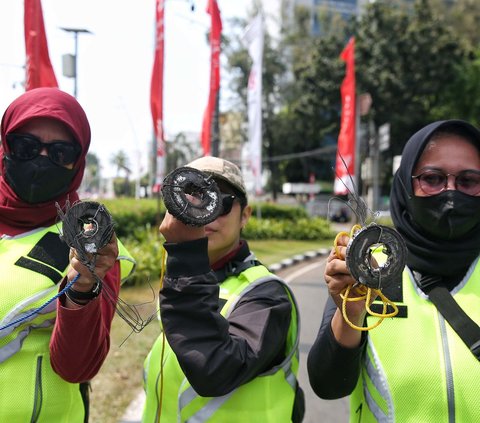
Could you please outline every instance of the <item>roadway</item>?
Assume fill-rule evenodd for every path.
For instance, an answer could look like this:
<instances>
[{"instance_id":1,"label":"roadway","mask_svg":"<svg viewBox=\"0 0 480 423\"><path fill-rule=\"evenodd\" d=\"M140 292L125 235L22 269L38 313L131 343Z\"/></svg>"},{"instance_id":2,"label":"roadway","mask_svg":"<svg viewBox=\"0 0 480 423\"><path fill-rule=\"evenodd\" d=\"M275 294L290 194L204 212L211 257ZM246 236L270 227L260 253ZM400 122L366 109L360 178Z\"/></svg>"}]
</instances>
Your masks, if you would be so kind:
<instances>
[{"instance_id":1,"label":"roadway","mask_svg":"<svg viewBox=\"0 0 480 423\"><path fill-rule=\"evenodd\" d=\"M306 411L303 423L348 423L349 411L348 398L336 400L322 400L315 395L309 384L306 366L308 353L316 337L320 324L324 305L327 299L328 293L323 277L326 255L309 260L276 272L278 276L282 277L289 285L294 293L300 310L301 323L300 340L300 351L299 382L305 394Z\"/></svg>"}]
</instances>

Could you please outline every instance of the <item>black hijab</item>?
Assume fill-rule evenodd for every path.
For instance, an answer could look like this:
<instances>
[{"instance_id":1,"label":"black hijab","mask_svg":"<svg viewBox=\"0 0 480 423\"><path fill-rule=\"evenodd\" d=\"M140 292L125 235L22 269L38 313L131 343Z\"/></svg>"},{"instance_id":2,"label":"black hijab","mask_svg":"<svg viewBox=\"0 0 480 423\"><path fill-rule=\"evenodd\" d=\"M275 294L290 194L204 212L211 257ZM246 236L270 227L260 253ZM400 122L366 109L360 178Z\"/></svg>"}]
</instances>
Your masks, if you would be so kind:
<instances>
[{"instance_id":1,"label":"black hijab","mask_svg":"<svg viewBox=\"0 0 480 423\"><path fill-rule=\"evenodd\" d=\"M404 148L400 165L394 177L390 200L390 209L393 222L397 230L405 239L408 249L407 264L409 268L418 272L423 275L429 275L457 281L461 279L472 262L478 255L480 251L480 223L476 226L463 237L451 240L434 239L412 220L412 199L413 195L412 172L426 145L434 133L443 130L460 135L474 141L480 151L480 131L469 123L459 120L446 120L432 123L421 129L410 138Z\"/></svg>"}]
</instances>

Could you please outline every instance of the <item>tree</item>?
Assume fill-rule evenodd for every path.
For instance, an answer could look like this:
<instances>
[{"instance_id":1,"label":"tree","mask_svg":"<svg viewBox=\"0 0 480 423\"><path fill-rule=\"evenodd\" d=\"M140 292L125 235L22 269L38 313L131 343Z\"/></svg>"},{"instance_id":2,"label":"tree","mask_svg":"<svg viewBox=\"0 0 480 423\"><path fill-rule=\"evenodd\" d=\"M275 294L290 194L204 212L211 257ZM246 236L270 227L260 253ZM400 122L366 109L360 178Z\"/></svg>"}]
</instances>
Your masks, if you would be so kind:
<instances>
[{"instance_id":1,"label":"tree","mask_svg":"<svg viewBox=\"0 0 480 423\"><path fill-rule=\"evenodd\" d=\"M432 111L432 115L437 119L452 118L459 118L470 122L480 127L480 49L465 57L462 62L456 64L456 76L450 85L441 94L441 101L436 105Z\"/></svg>"},{"instance_id":2,"label":"tree","mask_svg":"<svg viewBox=\"0 0 480 423\"><path fill-rule=\"evenodd\" d=\"M276 46L267 32L265 36L263 76L262 74L263 92L262 110L263 114L263 157L271 176L268 187L275 199L283 181L295 182L308 180L310 172L314 172L317 177L331 176L331 167L332 155L276 160L280 156L294 152L306 152L335 142L338 129L339 105L339 86L344 70L344 64L339 61L338 57L345 35L335 36L333 26L326 31L327 37L323 39L314 39L309 34L310 19L308 9L299 6L293 27L284 27L281 41ZM227 52L229 69L232 76L231 87L241 101L238 107L242 112L246 122L246 89L251 64L246 49L238 42L228 40ZM319 167L319 158L321 163L328 165Z\"/></svg>"},{"instance_id":3,"label":"tree","mask_svg":"<svg viewBox=\"0 0 480 423\"><path fill-rule=\"evenodd\" d=\"M433 112L442 99L441 93L448 88L456 78L456 64L461 62L465 54L460 41L449 27L442 23L431 8L429 0L420 0L415 3L413 12L381 2L371 4L359 22L357 30L358 37L357 50L357 77L361 91L369 92L373 98L372 116L377 126L390 121L391 127L391 155L400 154L409 135L436 118L438 114Z\"/></svg>"},{"instance_id":4,"label":"tree","mask_svg":"<svg viewBox=\"0 0 480 423\"><path fill-rule=\"evenodd\" d=\"M340 116L340 95L339 88L345 72L345 63L338 58L348 38L350 24L340 19L337 14L329 15L319 14L322 31L320 36L315 37L311 35L311 12L303 7L298 7L292 26L284 28L282 50L286 52L286 59L290 64L290 84L284 92L284 100L285 106L277 117L286 120L287 124L283 126L277 122L274 126L279 145L284 147L282 154L297 152L311 152L322 151L322 153L312 153L300 158L291 158L282 163L282 167L288 176L288 180L294 182L304 182L309 180L310 174L314 174L316 179L331 180L333 176L332 166L334 162L335 152L334 146L338 136Z\"/></svg>"},{"instance_id":5,"label":"tree","mask_svg":"<svg viewBox=\"0 0 480 423\"><path fill-rule=\"evenodd\" d=\"M298 7L292 25L283 27L280 42L275 45L267 43L264 60L264 157L276 165L269 164L273 177L270 186L275 193L282 181L306 182L312 170L318 180L333 180L333 167L340 122L340 86L345 70L345 63L338 58L350 35L356 36L356 60L357 94L369 92L374 102L366 119L372 120L376 128L389 121L391 129L391 148L382 157L384 163L391 163L393 156L401 153L409 136L429 122L437 119L460 117L476 122L480 114L479 85L480 55L471 48L477 35L468 30L458 31L452 26L456 15L445 12L463 10L469 0L460 0L448 9L439 6L439 0L418 0L414 3L401 0L383 1L379 0L367 6L364 13L356 20L346 22L333 15L320 15L322 32L317 38L311 34L311 9ZM238 109L246 111L246 92L248 73L250 67L248 55L243 47L231 42L228 55L233 88L242 102ZM384 186L388 185L392 168L383 168ZM309 154L305 157L293 158L295 153L319 151L324 154ZM283 160L275 160L280 156L289 155Z\"/></svg>"},{"instance_id":6,"label":"tree","mask_svg":"<svg viewBox=\"0 0 480 423\"><path fill-rule=\"evenodd\" d=\"M121 171L122 171L127 175L128 175L132 172L129 168L129 162L128 157L124 151L120 149L116 154L112 155L111 160L111 164L113 164L117 169L117 175L118 177Z\"/></svg>"},{"instance_id":7,"label":"tree","mask_svg":"<svg viewBox=\"0 0 480 423\"><path fill-rule=\"evenodd\" d=\"M82 182L82 186L81 190L84 192L93 193L98 193L100 188L100 163L98 158L96 154L88 151L86 158L86 165L84 175Z\"/></svg>"},{"instance_id":8,"label":"tree","mask_svg":"<svg viewBox=\"0 0 480 423\"><path fill-rule=\"evenodd\" d=\"M116 166L117 170L117 177L114 181L114 186L115 194L121 196L133 196L135 189L132 190L132 185L129 180L130 175L131 171L129 167L129 161L127 156L122 149L115 154L111 158L111 163ZM124 171L124 175L123 184L119 179L120 171Z\"/></svg>"},{"instance_id":9,"label":"tree","mask_svg":"<svg viewBox=\"0 0 480 423\"><path fill-rule=\"evenodd\" d=\"M285 66L278 52L272 45L273 43L268 31L265 31L264 38L263 64L262 75L262 125L263 147L262 156L267 167L270 171L272 181L277 179L277 164L269 159L275 154L276 148L276 140L273 136L273 131L275 108L278 107L282 84L282 78L285 72ZM229 69L233 75L230 82L231 87L238 95L237 111L243 116L243 121L247 122L247 93L248 79L251 67L251 60L246 49L241 40L241 34L237 34L237 39L225 39L228 64ZM271 185L274 200L277 195L278 185ZM247 142L247 136L245 132L243 139ZM245 22L237 21L237 24L241 23L245 26Z\"/></svg>"},{"instance_id":10,"label":"tree","mask_svg":"<svg viewBox=\"0 0 480 423\"><path fill-rule=\"evenodd\" d=\"M444 0L432 0L432 7L444 23L454 30L457 35L461 40L467 50L475 51L480 44L480 33L478 27L480 20L480 2L477 0L456 0L452 2L447 2Z\"/></svg>"},{"instance_id":11,"label":"tree","mask_svg":"<svg viewBox=\"0 0 480 423\"><path fill-rule=\"evenodd\" d=\"M192 143L188 142L186 135L180 131L175 137L173 141L166 143L166 173L168 173L179 167L184 165L194 159L199 153L199 151L195 151L193 147Z\"/></svg>"}]
</instances>

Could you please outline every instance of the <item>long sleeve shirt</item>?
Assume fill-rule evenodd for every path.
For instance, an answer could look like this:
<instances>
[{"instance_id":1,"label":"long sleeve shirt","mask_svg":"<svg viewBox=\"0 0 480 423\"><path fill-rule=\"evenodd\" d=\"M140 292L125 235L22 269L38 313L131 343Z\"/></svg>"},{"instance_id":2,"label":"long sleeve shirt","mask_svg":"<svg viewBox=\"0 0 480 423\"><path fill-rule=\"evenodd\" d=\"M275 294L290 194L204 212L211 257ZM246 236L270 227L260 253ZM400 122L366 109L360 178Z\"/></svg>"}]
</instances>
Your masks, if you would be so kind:
<instances>
[{"instance_id":1,"label":"long sleeve shirt","mask_svg":"<svg viewBox=\"0 0 480 423\"><path fill-rule=\"evenodd\" d=\"M311 387L320 398L327 399L335 399L347 396L352 392L356 385L360 373L361 359L366 343L366 335L364 334L360 345L356 348L348 348L344 347L336 341L331 326L331 322L337 307L333 300L329 297L326 304L320 328L316 339L309 353L307 363L307 368Z\"/></svg>"},{"instance_id":2,"label":"long sleeve shirt","mask_svg":"<svg viewBox=\"0 0 480 423\"><path fill-rule=\"evenodd\" d=\"M241 299L227 319L220 314L222 306L219 297L219 273L212 270L209 265L207 245L207 238L177 244L165 243L165 247L168 252L167 269L160 295L160 306L162 323L168 341L174 352L187 378L197 393L203 396L221 396L248 382L283 360L286 338L290 323L292 305L284 288L275 280L265 282L253 289ZM241 262L250 254L247 243L243 242L237 253L230 261ZM297 407L304 406L298 401Z\"/></svg>"},{"instance_id":3,"label":"long sleeve shirt","mask_svg":"<svg viewBox=\"0 0 480 423\"><path fill-rule=\"evenodd\" d=\"M120 263L117 261L114 267L108 272L103 281L103 289L99 296L78 309L69 309L64 306L65 297L61 296L57 303L57 316L50 342L50 359L52 367L65 381L76 383L88 381L96 375L104 361L108 353L110 345L110 330L115 311L116 298L118 297L120 286Z\"/></svg>"}]
</instances>

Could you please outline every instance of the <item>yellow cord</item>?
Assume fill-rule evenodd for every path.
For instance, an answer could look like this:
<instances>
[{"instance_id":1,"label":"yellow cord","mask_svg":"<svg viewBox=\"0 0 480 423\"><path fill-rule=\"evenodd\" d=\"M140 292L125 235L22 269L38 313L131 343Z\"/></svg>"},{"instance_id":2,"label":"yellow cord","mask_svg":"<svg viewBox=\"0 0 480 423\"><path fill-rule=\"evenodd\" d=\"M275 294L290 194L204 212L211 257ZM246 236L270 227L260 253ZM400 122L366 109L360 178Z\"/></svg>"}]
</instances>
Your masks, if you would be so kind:
<instances>
[{"instance_id":1,"label":"yellow cord","mask_svg":"<svg viewBox=\"0 0 480 423\"><path fill-rule=\"evenodd\" d=\"M164 374L163 370L164 368L164 362L165 344L166 342L165 333L162 327L162 344L160 360L160 384L159 401L159 405L156 414L155 422L158 423L160 422L162 410L163 402L163 395L164 377L163 379ZM166 250L162 245L161 258L160 285L160 291L163 286L166 264Z\"/></svg>"},{"instance_id":2,"label":"yellow cord","mask_svg":"<svg viewBox=\"0 0 480 423\"><path fill-rule=\"evenodd\" d=\"M161 258L161 262L160 281L160 290L163 286L163 283L164 279L166 264L166 250L162 245Z\"/></svg>"},{"instance_id":3,"label":"yellow cord","mask_svg":"<svg viewBox=\"0 0 480 423\"><path fill-rule=\"evenodd\" d=\"M390 300L378 289L368 287L364 285L359 286L355 286L355 291L356 297L350 297L352 285L350 285L342 291L340 295L342 299L342 315L348 325L354 329L361 331L367 331L379 326L384 319L389 317L393 317L398 314L398 308L396 304ZM353 324L348 317L346 309L347 302L361 301L365 299L365 307L368 314L369 314L380 319L373 324L367 327L361 327ZM350 233L343 231L337 234L334 241L334 248L336 256L341 259L341 256L338 245L338 241L341 236L348 236L351 238L361 229L361 225L355 224L350 231ZM382 313L377 313L371 310L370 305L371 303L372 293L383 302ZM391 313L387 313L387 306L391 306L393 310Z\"/></svg>"}]
</instances>

